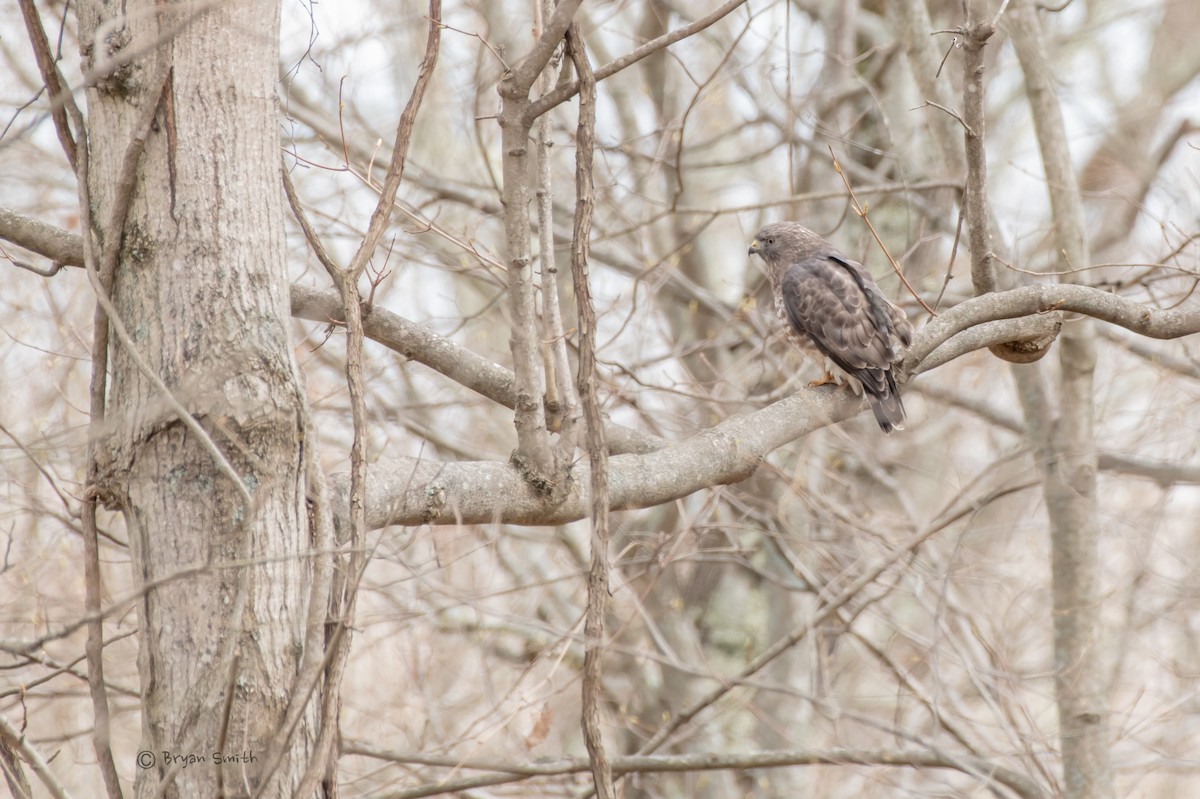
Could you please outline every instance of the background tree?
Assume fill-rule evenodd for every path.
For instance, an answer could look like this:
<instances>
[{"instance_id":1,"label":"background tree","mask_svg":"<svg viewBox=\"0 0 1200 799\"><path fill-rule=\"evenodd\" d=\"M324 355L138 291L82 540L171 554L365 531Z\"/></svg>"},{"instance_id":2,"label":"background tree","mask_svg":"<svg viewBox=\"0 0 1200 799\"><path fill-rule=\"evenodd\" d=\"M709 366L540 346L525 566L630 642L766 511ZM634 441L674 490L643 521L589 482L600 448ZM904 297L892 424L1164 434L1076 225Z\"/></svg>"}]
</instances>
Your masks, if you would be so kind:
<instances>
[{"instance_id":1,"label":"background tree","mask_svg":"<svg viewBox=\"0 0 1200 799\"><path fill-rule=\"evenodd\" d=\"M180 795L563 795L587 788L633 796L819 795L1192 796L1200 781L1186 744L1196 736L1193 690L1197 368L1184 337L1197 330L1195 100L1200 13L1189 2L1006 4L731 2L692 9L671 4L479 3L284 7L275 3L75 5L22 3L0 12L6 39L0 235L11 268L3 299L5 590L0 756L13 793ZM797 217L864 262L921 328L904 370L909 430L884 439L861 403L844 391L802 388L812 376L778 334L764 279L744 253L760 223ZM218 767L213 751L256 756ZM920 298L903 289L880 241ZM163 753L209 757L185 768Z\"/></svg>"}]
</instances>

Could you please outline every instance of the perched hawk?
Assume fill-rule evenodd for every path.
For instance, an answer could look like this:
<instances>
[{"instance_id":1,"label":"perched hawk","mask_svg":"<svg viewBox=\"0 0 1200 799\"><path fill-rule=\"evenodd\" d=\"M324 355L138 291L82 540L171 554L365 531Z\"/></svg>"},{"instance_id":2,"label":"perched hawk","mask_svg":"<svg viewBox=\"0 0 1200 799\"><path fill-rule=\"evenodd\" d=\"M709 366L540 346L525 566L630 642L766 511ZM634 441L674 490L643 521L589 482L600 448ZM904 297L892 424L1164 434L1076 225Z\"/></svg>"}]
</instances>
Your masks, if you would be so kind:
<instances>
[{"instance_id":1,"label":"perched hawk","mask_svg":"<svg viewBox=\"0 0 1200 799\"><path fill-rule=\"evenodd\" d=\"M855 393L865 390L880 427L886 434L901 428L906 415L891 368L912 341L913 329L903 310L888 301L866 269L813 232L793 221L765 225L754 237L748 253L760 255L766 263L778 314L791 341L821 362L823 355L825 376L812 384L817 386L835 380L830 369L847 376Z\"/></svg>"}]
</instances>

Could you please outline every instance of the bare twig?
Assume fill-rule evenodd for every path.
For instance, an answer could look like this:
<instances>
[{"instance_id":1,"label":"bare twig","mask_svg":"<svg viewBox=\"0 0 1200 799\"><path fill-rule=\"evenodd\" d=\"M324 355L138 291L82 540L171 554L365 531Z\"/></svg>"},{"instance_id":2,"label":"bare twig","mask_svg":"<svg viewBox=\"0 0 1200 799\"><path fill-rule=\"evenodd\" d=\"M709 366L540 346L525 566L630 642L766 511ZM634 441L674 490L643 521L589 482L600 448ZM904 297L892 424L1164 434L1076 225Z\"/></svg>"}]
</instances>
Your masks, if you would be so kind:
<instances>
[{"instance_id":1,"label":"bare twig","mask_svg":"<svg viewBox=\"0 0 1200 799\"><path fill-rule=\"evenodd\" d=\"M26 262L19 259L13 258L6 253L1 256L18 268L29 271L42 277L50 278L54 276L65 266L59 262L51 262L50 266L43 269Z\"/></svg>"},{"instance_id":2,"label":"bare twig","mask_svg":"<svg viewBox=\"0 0 1200 799\"><path fill-rule=\"evenodd\" d=\"M931 316L937 316L936 312L927 304L911 285L876 230L868 215L866 210L859 201L831 146L829 150L834 169L841 178L850 197L853 209L858 217L864 220L874 239L883 252L889 263L908 291Z\"/></svg>"},{"instance_id":3,"label":"bare twig","mask_svg":"<svg viewBox=\"0 0 1200 799\"><path fill-rule=\"evenodd\" d=\"M580 82L578 123L576 141L576 196L571 264L579 319L579 359L578 392L585 420L590 467L591 519L591 564L588 572L581 722L596 794L601 799L614 799L612 772L603 743L599 706L602 689L602 659L604 651L604 618L608 604L609 580L608 546L609 542L608 456L597 390L596 357L596 318L589 285L588 248L594 202L592 163L595 123L595 81L577 26L568 28L567 45Z\"/></svg>"},{"instance_id":4,"label":"bare twig","mask_svg":"<svg viewBox=\"0 0 1200 799\"><path fill-rule=\"evenodd\" d=\"M994 32L994 27L978 18L980 0L967 0L968 19L962 31L964 59L963 120L967 173L964 201L972 263L972 281L977 295L997 290L991 242L992 234L987 203L987 168L985 143L984 48Z\"/></svg>"},{"instance_id":5,"label":"bare twig","mask_svg":"<svg viewBox=\"0 0 1200 799\"><path fill-rule=\"evenodd\" d=\"M969 134L975 133L958 112L939 103L931 100L926 100L921 107L931 107L941 111L958 122L965 132Z\"/></svg>"},{"instance_id":6,"label":"bare twig","mask_svg":"<svg viewBox=\"0 0 1200 799\"><path fill-rule=\"evenodd\" d=\"M87 135L77 130L73 136L68 119L65 99L70 96L70 91L58 69L40 18L33 0L19 0L21 11L42 79L48 91L51 104L51 114L59 140L68 161L72 168L76 168L77 146L75 135Z\"/></svg>"},{"instance_id":7,"label":"bare twig","mask_svg":"<svg viewBox=\"0 0 1200 799\"><path fill-rule=\"evenodd\" d=\"M503 57L501 52L487 40L488 39L476 32L464 30L438 21L442 28L466 36L478 39L492 54L500 63L505 70L511 70L510 66Z\"/></svg>"},{"instance_id":8,"label":"bare twig","mask_svg":"<svg viewBox=\"0 0 1200 799\"><path fill-rule=\"evenodd\" d=\"M297 193L286 164L282 164L281 169L282 181L289 206L307 241L318 261L330 275L341 273L341 268L326 250L322 241L309 221Z\"/></svg>"},{"instance_id":9,"label":"bare twig","mask_svg":"<svg viewBox=\"0 0 1200 799\"><path fill-rule=\"evenodd\" d=\"M544 331L543 347L546 352L546 411L550 428L559 433L555 456L561 460L570 456L577 444L579 407L575 389L571 377L566 334L559 294L558 267L555 249L554 222L554 201L552 167L552 117L544 114L537 122L537 202L539 262L541 270L541 302ZM556 55L543 74L540 86L542 93L549 91L555 81L555 74L565 77L571 73L566 69L559 70L561 56ZM541 36L541 19L552 12L552 0L540 0L536 7L541 12L535 21L535 36Z\"/></svg>"},{"instance_id":10,"label":"bare twig","mask_svg":"<svg viewBox=\"0 0 1200 799\"><path fill-rule=\"evenodd\" d=\"M615 757L612 761L613 772L623 775L734 769L745 770L811 765L855 765L950 769L971 775L984 783L1005 787L1024 799L1048 799L1048 795L1028 776L970 754L950 754L938 751L831 748L807 750L771 750L747 753L705 752L677 755ZM436 784L372 795L372 799L411 799L467 791L471 789L523 781L532 777L561 775L586 772L590 767L586 759L572 758L543 763L478 762L457 758L393 752L355 742L348 742L344 748L347 753L405 764L422 764L487 771L495 773L444 781Z\"/></svg>"},{"instance_id":11,"label":"bare twig","mask_svg":"<svg viewBox=\"0 0 1200 799\"><path fill-rule=\"evenodd\" d=\"M425 51L412 92L398 122L388 171L380 192L380 197L372 214L366 235L347 268L347 278L351 281L357 280L373 253L389 222L398 189L403 179L406 159L414 125L437 62L440 44L441 22L441 0L430 0L429 13L430 24Z\"/></svg>"},{"instance_id":12,"label":"bare twig","mask_svg":"<svg viewBox=\"0 0 1200 799\"><path fill-rule=\"evenodd\" d=\"M748 0L730 0L711 12L678 29L669 32L637 48L629 53L595 69L595 80L599 82L636 63L650 55L677 42L689 37L717 22L739 7L745 4ZM567 86L558 88L552 92L537 99L528 108L528 113L533 117L537 117L554 107L568 100L580 91L580 85L578 81Z\"/></svg>"},{"instance_id":13,"label":"bare twig","mask_svg":"<svg viewBox=\"0 0 1200 799\"><path fill-rule=\"evenodd\" d=\"M56 799L70 799L70 794L50 769L47 762L40 754L10 722L4 716L0 714L0 736L9 748L19 753L46 787L49 793Z\"/></svg>"},{"instance_id":14,"label":"bare twig","mask_svg":"<svg viewBox=\"0 0 1200 799\"><path fill-rule=\"evenodd\" d=\"M504 209L508 295L511 331L510 344L517 386L517 400L514 417L518 446L512 458L537 490L550 496L562 486L560 471L561 460L551 448L544 410L547 382L542 355L542 343L547 337L539 330L530 246L531 227L528 209L530 198L530 169L529 144L531 127L539 115L530 112L529 91L560 43L581 0L562 0L546 21L529 54L500 80L501 111L499 117L502 138L503 180L502 196Z\"/></svg>"},{"instance_id":15,"label":"bare twig","mask_svg":"<svg viewBox=\"0 0 1200 799\"><path fill-rule=\"evenodd\" d=\"M364 327L362 298L357 284L388 225L403 176L414 125L438 59L441 30L441 0L429 0L427 44L412 92L398 122L389 167L367 230L349 265L343 270L328 256L305 217L290 182L284 177L290 205L341 296L343 320L346 326L346 375L354 434L350 451L351 471L346 537L349 543L347 568L336 573L330 603L330 620L338 632L326 645L332 650L327 654L326 677L321 696L323 722L297 793L302 796L311 795L332 770L339 724L340 687L349 655L351 637L349 631L355 614L358 579L366 567L365 535L366 531L365 488L367 477L367 437L366 392L363 364ZM260 784L265 788L269 780L263 779Z\"/></svg>"}]
</instances>

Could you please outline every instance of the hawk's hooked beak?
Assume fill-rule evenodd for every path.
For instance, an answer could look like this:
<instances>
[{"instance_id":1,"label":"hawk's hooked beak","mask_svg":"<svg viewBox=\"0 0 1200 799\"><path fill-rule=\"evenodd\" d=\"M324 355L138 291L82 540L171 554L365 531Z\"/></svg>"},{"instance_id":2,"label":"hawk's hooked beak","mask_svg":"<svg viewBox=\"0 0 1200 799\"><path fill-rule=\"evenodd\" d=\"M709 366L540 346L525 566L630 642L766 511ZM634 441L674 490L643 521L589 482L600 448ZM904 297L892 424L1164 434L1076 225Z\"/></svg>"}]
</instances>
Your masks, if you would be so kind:
<instances>
[{"instance_id":1,"label":"hawk's hooked beak","mask_svg":"<svg viewBox=\"0 0 1200 799\"><path fill-rule=\"evenodd\" d=\"M748 254L751 255L759 254L759 249L760 245L759 241L756 237L751 243L749 247Z\"/></svg>"}]
</instances>

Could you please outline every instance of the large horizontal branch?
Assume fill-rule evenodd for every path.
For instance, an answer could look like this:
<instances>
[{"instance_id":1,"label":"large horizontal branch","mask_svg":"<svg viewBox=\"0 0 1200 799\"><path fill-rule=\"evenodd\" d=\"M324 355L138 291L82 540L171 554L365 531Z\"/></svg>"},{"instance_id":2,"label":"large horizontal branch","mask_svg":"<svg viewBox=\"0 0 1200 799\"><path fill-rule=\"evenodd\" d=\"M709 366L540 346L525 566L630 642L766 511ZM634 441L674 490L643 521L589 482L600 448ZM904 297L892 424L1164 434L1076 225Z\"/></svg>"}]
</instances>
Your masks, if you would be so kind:
<instances>
[{"instance_id":1,"label":"large horizontal branch","mask_svg":"<svg viewBox=\"0 0 1200 799\"><path fill-rule=\"evenodd\" d=\"M918 364L935 349L952 336L981 323L1060 311L1074 312L1117 325L1144 336L1161 339L1172 339L1200 332L1200 308L1161 310L1148 308L1132 300L1089 286L1061 284L1028 286L971 298L943 312L924 327L905 361L906 366Z\"/></svg>"},{"instance_id":2,"label":"large horizontal branch","mask_svg":"<svg viewBox=\"0 0 1200 799\"><path fill-rule=\"evenodd\" d=\"M971 352L1000 345L1009 345L1012 349L1027 341L1041 341L1056 334L1061 327L1061 313L1046 314L982 322L953 335L922 356L912 355L906 358L901 370L902 374L911 376L933 370Z\"/></svg>"},{"instance_id":3,"label":"large horizontal branch","mask_svg":"<svg viewBox=\"0 0 1200 799\"><path fill-rule=\"evenodd\" d=\"M511 409L516 406L516 379L511 371L444 337L419 324L379 307L374 307L364 314L363 323L365 333L368 338L439 372L453 381ZM342 314L341 301L338 292L293 284L290 288L292 316L319 322L340 321ZM666 445L665 441L657 437L614 424L606 426L610 451L619 453L652 451Z\"/></svg>"},{"instance_id":4,"label":"large horizontal branch","mask_svg":"<svg viewBox=\"0 0 1200 799\"><path fill-rule=\"evenodd\" d=\"M848 391L827 387L798 393L751 414L736 415L681 442L650 453L614 455L610 460L610 507L617 510L642 508L658 505L716 485L736 483L749 477L769 452L812 431L856 415L862 402ZM383 461L372 471L367 487L368 524L373 528L387 525L476 523L559 524L583 518L587 513L586 488L591 478L586 464L578 463L568 473L569 484L556 504L532 489L519 470L510 464L491 461L444 463L405 458ZM334 493L344 495L345 474L330 477Z\"/></svg>"},{"instance_id":5,"label":"large horizontal branch","mask_svg":"<svg viewBox=\"0 0 1200 799\"><path fill-rule=\"evenodd\" d=\"M1048 794L1035 782L1025 775L974 755L920 750L904 750L831 748L806 750L774 750L739 753L720 752L673 755L612 757L611 764L614 774L685 772L735 769L740 770L815 765L844 765L947 769L958 771L990 784L1002 785L1025 799L1041 799ZM394 799L413 799L520 781L534 777L557 776L584 772L590 767L586 758L565 758L553 761L524 764L503 762L477 762L455 758L393 752L360 742L346 742L344 753L411 765L427 765L463 770L487 771L492 773L379 794Z\"/></svg>"},{"instance_id":6,"label":"large horizontal branch","mask_svg":"<svg viewBox=\"0 0 1200 799\"><path fill-rule=\"evenodd\" d=\"M513 408L516 401L515 379L511 371L420 325L382 308L374 307L364 317L364 329L368 338L439 372L457 383L509 408ZM9 241L58 263L79 267L83 265L82 237L30 217L0 207L0 238ZM343 314L340 295L335 291L294 284L290 288L291 312L294 317L324 323L340 320ZM610 423L606 430L610 449L614 453L651 451L665 446L666 442L658 437Z\"/></svg>"},{"instance_id":7,"label":"large horizontal branch","mask_svg":"<svg viewBox=\"0 0 1200 799\"><path fill-rule=\"evenodd\" d=\"M855 415L864 405L847 391L828 387L806 390L750 414L735 416L676 444L612 424L608 431L614 456L610 462L612 508L629 509L657 505L715 485L735 483L748 477L771 451L814 430ZM381 463L372 474L366 497L371 528L393 524L505 522L531 524L554 524L580 519L587 513L582 489L590 479L585 465L579 464L567 476L571 483L556 505L532 491L516 467L500 462L445 463L401 459ZM1088 315L1149 337L1167 339L1200 332L1200 310L1152 310L1126 298L1089 287L1070 285L1039 285L973 297L945 311L922 329L900 370L907 375L920 373L999 339L1039 334L1063 311ZM415 323L377 307L364 318L367 336L510 408L516 398L512 372ZM76 235L12 212L0 210L0 237L66 265L82 263L82 240ZM292 286L293 315L311 320L330 321L341 317L337 292ZM333 476L334 486L344 489L344 476Z\"/></svg>"},{"instance_id":8,"label":"large horizontal branch","mask_svg":"<svg viewBox=\"0 0 1200 799\"><path fill-rule=\"evenodd\" d=\"M748 477L771 451L816 429L849 418L861 408L860 402L847 391L826 388L803 391L751 414L734 416L684 441L653 452L615 456L610 461L611 506L615 509L634 509L658 505L715 485L736 483ZM558 524L582 518L587 512L582 489L590 480L586 466L578 463L567 477L571 481L560 502L552 503L529 488L519 471L508 464L493 462L437 463L403 459L382 464L373 474L367 497L370 526L423 523L435 524L505 522L521 524ZM902 370L909 373L920 372L925 357L962 335L977 349L1014 332L1008 325L992 323L1060 311L1084 313L1149 336L1171 338L1200 331L1200 312L1150 310L1132 301L1090 287L1047 284L971 298L941 314L920 331ZM1042 329L1035 318L1031 324L1018 323L1018 328L1034 334ZM983 326L984 335L972 337L964 332ZM341 476L332 477L335 486L340 486Z\"/></svg>"},{"instance_id":9,"label":"large horizontal branch","mask_svg":"<svg viewBox=\"0 0 1200 799\"><path fill-rule=\"evenodd\" d=\"M6 240L49 259L53 262L76 267L84 267L83 242L81 236L34 218L20 214L5 208L0 208L0 239Z\"/></svg>"},{"instance_id":10,"label":"large horizontal branch","mask_svg":"<svg viewBox=\"0 0 1200 799\"><path fill-rule=\"evenodd\" d=\"M510 407L515 403L515 381L511 371L437 334L426 327L376 306L365 315L364 324L368 337L384 345L407 358L423 363L454 381L497 403ZM340 296L336 291L294 284L290 287L291 313L297 318L323 323L340 322L343 314Z\"/></svg>"}]
</instances>

